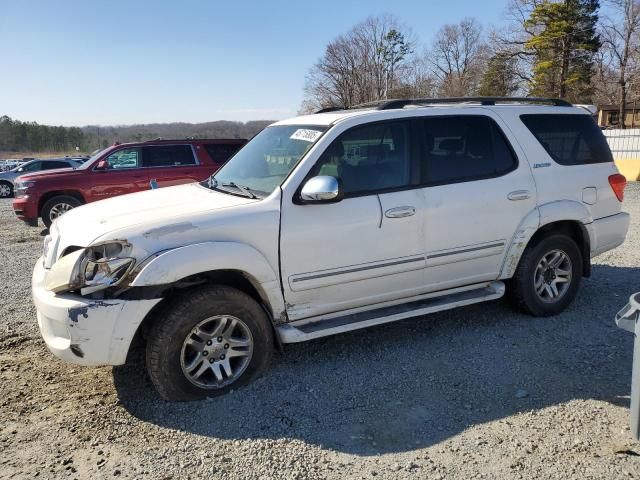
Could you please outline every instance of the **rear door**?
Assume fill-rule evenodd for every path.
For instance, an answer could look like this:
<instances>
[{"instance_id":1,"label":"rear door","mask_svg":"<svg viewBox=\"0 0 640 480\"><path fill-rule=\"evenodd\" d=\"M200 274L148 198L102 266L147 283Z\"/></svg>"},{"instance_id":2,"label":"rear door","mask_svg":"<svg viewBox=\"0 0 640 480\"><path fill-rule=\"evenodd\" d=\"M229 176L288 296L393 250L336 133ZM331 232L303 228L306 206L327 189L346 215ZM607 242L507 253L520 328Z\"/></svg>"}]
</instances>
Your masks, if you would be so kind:
<instances>
[{"instance_id":1,"label":"rear door","mask_svg":"<svg viewBox=\"0 0 640 480\"><path fill-rule=\"evenodd\" d=\"M124 148L111 153L105 160L106 164L106 168L99 170L94 167L91 173L90 185L86 186L91 196L90 201L93 201L143 190L149 189L149 180L145 170L142 168L140 148L135 147L131 148Z\"/></svg>"},{"instance_id":2,"label":"rear door","mask_svg":"<svg viewBox=\"0 0 640 480\"><path fill-rule=\"evenodd\" d=\"M142 161L145 172L150 182L157 184L158 187L163 187L195 182L203 180L207 175L200 171L192 146L188 144L176 144L174 145L152 145L142 147Z\"/></svg>"},{"instance_id":3,"label":"rear door","mask_svg":"<svg viewBox=\"0 0 640 480\"><path fill-rule=\"evenodd\" d=\"M489 111L485 114L449 115L433 115L422 120L423 154L421 164L421 182L424 186L426 224L425 245L428 281L433 290L437 290L497 279L507 250L520 223L536 206L536 189L528 163L524 158L519 160L518 147L507 135L499 120Z\"/></svg>"}]
</instances>

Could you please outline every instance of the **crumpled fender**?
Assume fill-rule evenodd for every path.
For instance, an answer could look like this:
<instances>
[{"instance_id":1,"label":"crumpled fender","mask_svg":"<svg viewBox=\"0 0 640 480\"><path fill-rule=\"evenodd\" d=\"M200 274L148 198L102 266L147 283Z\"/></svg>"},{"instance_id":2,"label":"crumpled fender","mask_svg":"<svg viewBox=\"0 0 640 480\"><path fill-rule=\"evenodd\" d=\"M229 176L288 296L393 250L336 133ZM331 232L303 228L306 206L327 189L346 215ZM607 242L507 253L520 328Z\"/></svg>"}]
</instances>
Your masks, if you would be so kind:
<instances>
[{"instance_id":1,"label":"crumpled fender","mask_svg":"<svg viewBox=\"0 0 640 480\"><path fill-rule=\"evenodd\" d=\"M589 211L584 204L576 201L568 200L560 200L541 205L529 212L518 227L515 233L502 265L500 279L506 279L511 278L514 274L524 250L535 233L542 227L551 223L559 221L576 221L581 223L589 231L588 225L592 223L593 219Z\"/></svg>"},{"instance_id":2,"label":"crumpled fender","mask_svg":"<svg viewBox=\"0 0 640 480\"><path fill-rule=\"evenodd\" d=\"M249 245L236 242L217 241L202 243L180 247L161 253L146 263L130 284L131 287L136 287L171 284L187 277L203 272L221 270L232 270L241 271L252 283L269 303L274 319L278 319L284 310L284 301L280 287L279 277L262 253Z\"/></svg>"}]
</instances>

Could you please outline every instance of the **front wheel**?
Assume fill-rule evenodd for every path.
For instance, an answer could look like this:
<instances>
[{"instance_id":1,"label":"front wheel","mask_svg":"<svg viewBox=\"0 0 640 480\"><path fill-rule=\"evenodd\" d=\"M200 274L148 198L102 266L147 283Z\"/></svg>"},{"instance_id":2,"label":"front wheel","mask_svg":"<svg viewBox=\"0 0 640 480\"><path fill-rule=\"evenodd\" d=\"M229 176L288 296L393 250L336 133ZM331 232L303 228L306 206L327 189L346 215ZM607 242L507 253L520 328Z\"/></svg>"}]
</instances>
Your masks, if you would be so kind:
<instances>
[{"instance_id":1,"label":"front wheel","mask_svg":"<svg viewBox=\"0 0 640 480\"><path fill-rule=\"evenodd\" d=\"M529 314L542 317L554 315L563 311L575 298L582 276L582 255L576 242L571 238L561 234L554 234L543 238L528 246L522 256L515 274L510 283L509 294L514 305Z\"/></svg>"},{"instance_id":2,"label":"front wheel","mask_svg":"<svg viewBox=\"0 0 640 480\"><path fill-rule=\"evenodd\" d=\"M261 306L250 296L233 288L221 286L213 287L208 286L200 288L173 302L163 311L149 333L147 344L146 360L148 373L159 394L168 401L186 401L221 395L248 383L267 368L272 357L274 344L273 331L268 318Z\"/></svg>"},{"instance_id":3,"label":"front wheel","mask_svg":"<svg viewBox=\"0 0 640 480\"><path fill-rule=\"evenodd\" d=\"M54 220L70 210L79 206L82 204L77 198L67 195L58 195L50 199L42 206L41 217L46 227L49 229Z\"/></svg>"}]
</instances>

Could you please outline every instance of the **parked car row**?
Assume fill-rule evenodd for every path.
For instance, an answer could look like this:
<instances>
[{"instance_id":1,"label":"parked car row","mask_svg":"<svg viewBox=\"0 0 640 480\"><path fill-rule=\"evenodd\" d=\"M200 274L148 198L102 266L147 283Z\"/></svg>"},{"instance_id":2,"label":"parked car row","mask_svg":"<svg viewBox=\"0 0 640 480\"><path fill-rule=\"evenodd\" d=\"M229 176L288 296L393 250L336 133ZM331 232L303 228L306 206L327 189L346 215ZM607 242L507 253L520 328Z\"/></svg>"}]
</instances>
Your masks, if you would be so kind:
<instances>
[{"instance_id":1,"label":"parked car row","mask_svg":"<svg viewBox=\"0 0 640 480\"><path fill-rule=\"evenodd\" d=\"M81 168L20 177L14 207L21 218L33 224L40 215L48 225L62 212L81 203L144 189L153 177L161 186L182 183L185 178L208 181L111 198L70 211L53 223L33 275L33 296L44 341L56 356L80 365L124 364L135 337L145 342L148 375L162 397L169 400L192 400L226 393L264 372L276 347L508 296L515 307L533 316L553 316L568 307L576 296L582 277L591 276L591 258L622 244L629 227L629 215L621 210L626 179L618 173L605 138L587 111L561 100L476 98L385 101L352 109L334 109L277 122L262 131L220 168L218 149L238 148L238 144L206 142L152 142L110 147Z\"/></svg>"},{"instance_id":2,"label":"parked car row","mask_svg":"<svg viewBox=\"0 0 640 480\"><path fill-rule=\"evenodd\" d=\"M247 142L243 139L224 139L220 140L157 140L146 142L116 144L99 152L81 164L72 159L36 160L0 177L0 193L4 185L5 196L15 195L13 207L17 217L32 226L37 226L40 218L47 227L60 215L80 205L124 194L150 189L151 185L161 187L202 181L210 176Z\"/></svg>"},{"instance_id":3,"label":"parked car row","mask_svg":"<svg viewBox=\"0 0 640 480\"><path fill-rule=\"evenodd\" d=\"M82 165L82 161L77 157L66 157L64 158L54 158L43 160L34 160L28 161L17 166L10 170L0 173L0 198L5 198L14 196L16 178L23 175L49 170L69 168L76 168Z\"/></svg>"}]
</instances>

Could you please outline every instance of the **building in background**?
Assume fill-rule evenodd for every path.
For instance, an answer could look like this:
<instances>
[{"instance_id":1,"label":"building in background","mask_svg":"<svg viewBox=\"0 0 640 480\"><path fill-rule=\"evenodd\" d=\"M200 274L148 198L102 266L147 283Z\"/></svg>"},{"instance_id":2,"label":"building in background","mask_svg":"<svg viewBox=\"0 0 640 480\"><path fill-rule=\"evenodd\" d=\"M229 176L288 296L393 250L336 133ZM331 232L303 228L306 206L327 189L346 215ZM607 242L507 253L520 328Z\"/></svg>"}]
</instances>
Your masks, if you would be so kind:
<instances>
[{"instance_id":1,"label":"building in background","mask_svg":"<svg viewBox=\"0 0 640 480\"><path fill-rule=\"evenodd\" d=\"M597 121L599 126L603 128L621 128L619 105L615 104L610 104L608 105L598 105L598 116ZM640 128L640 101L635 101L626 104L624 119L624 126L627 128Z\"/></svg>"}]
</instances>

